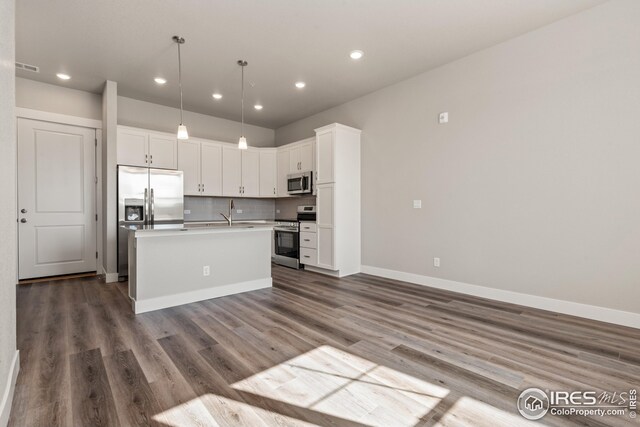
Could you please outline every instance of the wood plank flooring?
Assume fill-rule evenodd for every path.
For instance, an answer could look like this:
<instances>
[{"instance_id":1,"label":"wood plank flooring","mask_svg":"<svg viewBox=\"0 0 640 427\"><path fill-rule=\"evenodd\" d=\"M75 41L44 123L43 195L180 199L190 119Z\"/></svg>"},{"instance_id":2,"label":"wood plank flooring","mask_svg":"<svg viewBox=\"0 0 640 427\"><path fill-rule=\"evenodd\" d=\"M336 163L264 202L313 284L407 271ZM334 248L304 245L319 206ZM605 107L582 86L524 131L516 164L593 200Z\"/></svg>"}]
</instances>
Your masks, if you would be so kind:
<instances>
[{"instance_id":1,"label":"wood plank flooring","mask_svg":"<svg viewBox=\"0 0 640 427\"><path fill-rule=\"evenodd\" d=\"M274 288L181 306L135 316L128 301L126 283L104 284L97 277L19 285L17 298L18 332L21 366L9 425L18 427L39 426L367 426L398 426L637 425L637 420L621 417L549 416L533 424L520 417L516 409L516 398L523 389L622 391L640 387L640 330L633 329L482 299L361 274L341 279L273 266Z\"/></svg>"}]
</instances>

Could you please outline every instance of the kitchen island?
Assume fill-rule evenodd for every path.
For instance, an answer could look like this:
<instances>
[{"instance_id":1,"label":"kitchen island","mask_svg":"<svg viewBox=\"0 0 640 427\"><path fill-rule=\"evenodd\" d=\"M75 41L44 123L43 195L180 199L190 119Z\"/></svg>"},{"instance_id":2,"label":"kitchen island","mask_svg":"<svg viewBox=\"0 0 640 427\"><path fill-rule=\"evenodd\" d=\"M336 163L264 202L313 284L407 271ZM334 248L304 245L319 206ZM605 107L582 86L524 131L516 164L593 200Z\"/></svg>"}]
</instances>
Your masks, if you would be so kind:
<instances>
[{"instance_id":1,"label":"kitchen island","mask_svg":"<svg viewBox=\"0 0 640 427\"><path fill-rule=\"evenodd\" d=\"M172 224L148 226L124 226L128 229L129 261L129 294L135 314L238 293L271 287L271 238L273 224L265 222L252 223L226 224Z\"/></svg>"}]
</instances>

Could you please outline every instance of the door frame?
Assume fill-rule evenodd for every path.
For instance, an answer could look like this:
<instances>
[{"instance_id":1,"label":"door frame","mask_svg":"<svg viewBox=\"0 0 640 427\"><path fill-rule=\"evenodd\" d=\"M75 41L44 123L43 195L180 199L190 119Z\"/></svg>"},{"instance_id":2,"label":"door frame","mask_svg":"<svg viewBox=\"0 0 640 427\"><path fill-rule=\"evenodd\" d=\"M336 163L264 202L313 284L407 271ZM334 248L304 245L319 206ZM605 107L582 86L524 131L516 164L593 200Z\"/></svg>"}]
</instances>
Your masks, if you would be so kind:
<instances>
[{"instance_id":1,"label":"door frame","mask_svg":"<svg viewBox=\"0 0 640 427\"><path fill-rule=\"evenodd\" d=\"M17 135L18 119L28 119L54 123L58 124L69 125L94 129L96 141L94 154L96 182L95 183L95 213L98 217L96 224L96 250L98 254L96 262L96 270L97 274L104 275L105 271L103 263L103 244L102 191L103 172L102 169L102 120L93 119L50 112L19 107L15 107L16 121L16 151L18 148L18 139ZM18 189L18 171L16 166L16 205L17 207ZM19 276L18 265L16 265L16 284L19 280ZM19 239L16 239L16 254L19 250ZM17 219L16 221L16 233L19 233ZM19 260L16 256L16 264Z\"/></svg>"}]
</instances>

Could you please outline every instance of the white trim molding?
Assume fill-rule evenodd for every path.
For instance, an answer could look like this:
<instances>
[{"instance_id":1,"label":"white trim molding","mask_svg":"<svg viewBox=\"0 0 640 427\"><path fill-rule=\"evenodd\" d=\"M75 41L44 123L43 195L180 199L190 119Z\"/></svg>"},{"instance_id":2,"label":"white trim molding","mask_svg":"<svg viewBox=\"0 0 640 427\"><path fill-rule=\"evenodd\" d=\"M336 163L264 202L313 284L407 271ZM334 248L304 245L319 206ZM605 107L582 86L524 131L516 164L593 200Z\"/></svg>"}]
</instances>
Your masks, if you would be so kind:
<instances>
[{"instance_id":1,"label":"white trim molding","mask_svg":"<svg viewBox=\"0 0 640 427\"><path fill-rule=\"evenodd\" d=\"M118 282L119 276L117 272L115 273L105 273L105 282L107 283L111 283ZM104 272L104 267L103 270Z\"/></svg>"},{"instance_id":2,"label":"white trim molding","mask_svg":"<svg viewBox=\"0 0 640 427\"><path fill-rule=\"evenodd\" d=\"M132 306L135 314L176 306L239 293L257 290L272 287L272 277L248 281L187 292L137 301L132 299Z\"/></svg>"},{"instance_id":3,"label":"white trim molding","mask_svg":"<svg viewBox=\"0 0 640 427\"><path fill-rule=\"evenodd\" d=\"M15 107L16 117L57 123L97 129L102 129L102 120L93 119L62 114L20 107Z\"/></svg>"},{"instance_id":4,"label":"white trim molding","mask_svg":"<svg viewBox=\"0 0 640 427\"><path fill-rule=\"evenodd\" d=\"M20 368L20 363L19 350L16 350L11 364L4 392L2 396L2 400L0 402L0 426L6 426L9 420L15 389L17 378Z\"/></svg>"},{"instance_id":5,"label":"white trim molding","mask_svg":"<svg viewBox=\"0 0 640 427\"><path fill-rule=\"evenodd\" d=\"M363 265L361 269L362 273L411 283L434 288L520 305L594 320L616 324L640 329L640 313L635 313L597 306L515 292L427 276L387 269Z\"/></svg>"}]
</instances>

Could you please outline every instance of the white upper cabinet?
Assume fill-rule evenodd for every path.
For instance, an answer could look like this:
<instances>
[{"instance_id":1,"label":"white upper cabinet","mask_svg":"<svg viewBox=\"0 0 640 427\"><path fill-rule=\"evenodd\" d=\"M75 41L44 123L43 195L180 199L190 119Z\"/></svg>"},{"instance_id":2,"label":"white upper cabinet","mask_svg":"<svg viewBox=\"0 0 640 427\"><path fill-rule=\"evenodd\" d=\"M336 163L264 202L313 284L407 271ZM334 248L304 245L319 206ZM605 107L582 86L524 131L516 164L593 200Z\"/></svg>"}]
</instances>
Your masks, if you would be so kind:
<instances>
[{"instance_id":1,"label":"white upper cabinet","mask_svg":"<svg viewBox=\"0 0 640 427\"><path fill-rule=\"evenodd\" d=\"M222 196L222 148L220 144L202 141L192 138L190 140L178 143L178 169L183 171L184 191L185 195L199 196L203 195L210 196Z\"/></svg>"},{"instance_id":2,"label":"white upper cabinet","mask_svg":"<svg viewBox=\"0 0 640 427\"><path fill-rule=\"evenodd\" d=\"M287 177L290 172L290 156L291 150L287 148L278 148L277 153L277 193L278 197L289 197L287 190Z\"/></svg>"},{"instance_id":3,"label":"white upper cabinet","mask_svg":"<svg viewBox=\"0 0 640 427\"><path fill-rule=\"evenodd\" d=\"M313 140L306 140L305 142L297 143L294 147L290 148L290 153L289 166L290 173L313 171L314 144Z\"/></svg>"},{"instance_id":4,"label":"white upper cabinet","mask_svg":"<svg viewBox=\"0 0 640 427\"><path fill-rule=\"evenodd\" d=\"M260 193L260 197L273 197L277 196L277 161L276 150L262 150L260 153L260 163L259 167L260 179L259 177Z\"/></svg>"},{"instance_id":5,"label":"white upper cabinet","mask_svg":"<svg viewBox=\"0 0 640 427\"><path fill-rule=\"evenodd\" d=\"M177 169L177 141L174 135L155 132L121 126L119 126L117 133L117 164L124 165L159 168L164 169Z\"/></svg>"},{"instance_id":6,"label":"white upper cabinet","mask_svg":"<svg viewBox=\"0 0 640 427\"><path fill-rule=\"evenodd\" d=\"M335 182L334 173L334 132L329 131L317 135L316 148L317 153L316 178L317 184L322 184Z\"/></svg>"},{"instance_id":7,"label":"white upper cabinet","mask_svg":"<svg viewBox=\"0 0 640 427\"><path fill-rule=\"evenodd\" d=\"M235 147L229 146L225 146L222 150L223 168L222 166L223 186L223 196L242 196L242 172L241 168L242 164L242 159L241 150Z\"/></svg>"},{"instance_id":8,"label":"white upper cabinet","mask_svg":"<svg viewBox=\"0 0 640 427\"><path fill-rule=\"evenodd\" d=\"M148 132L140 130L118 127L117 134L117 164L122 165L148 167Z\"/></svg>"},{"instance_id":9,"label":"white upper cabinet","mask_svg":"<svg viewBox=\"0 0 640 427\"><path fill-rule=\"evenodd\" d=\"M201 195L200 188L201 181L200 164L200 143L191 141L181 142L178 146L178 169L183 171L184 195Z\"/></svg>"},{"instance_id":10,"label":"white upper cabinet","mask_svg":"<svg viewBox=\"0 0 640 427\"><path fill-rule=\"evenodd\" d=\"M177 169L177 140L175 135L150 133L149 136L149 167L165 169Z\"/></svg>"},{"instance_id":11,"label":"white upper cabinet","mask_svg":"<svg viewBox=\"0 0 640 427\"><path fill-rule=\"evenodd\" d=\"M241 156L242 170L242 196L247 197L256 197L260 196L260 151L250 148L246 150L242 150Z\"/></svg>"},{"instance_id":12,"label":"white upper cabinet","mask_svg":"<svg viewBox=\"0 0 640 427\"><path fill-rule=\"evenodd\" d=\"M222 177L223 161L222 146L219 144L214 144L207 142L201 142L201 195L210 196L219 196L223 195L223 175Z\"/></svg>"}]
</instances>

